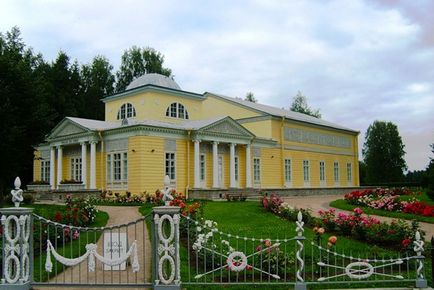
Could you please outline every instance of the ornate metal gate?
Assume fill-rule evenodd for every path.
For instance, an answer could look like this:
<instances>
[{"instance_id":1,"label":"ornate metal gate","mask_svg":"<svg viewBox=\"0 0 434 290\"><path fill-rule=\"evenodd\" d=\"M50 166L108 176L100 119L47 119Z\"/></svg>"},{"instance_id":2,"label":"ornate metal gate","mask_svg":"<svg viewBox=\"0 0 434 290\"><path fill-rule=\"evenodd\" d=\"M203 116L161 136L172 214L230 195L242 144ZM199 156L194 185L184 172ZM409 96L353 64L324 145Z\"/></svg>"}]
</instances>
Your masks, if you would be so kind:
<instances>
[{"instance_id":1,"label":"ornate metal gate","mask_svg":"<svg viewBox=\"0 0 434 290\"><path fill-rule=\"evenodd\" d=\"M427 287L424 265L424 243L417 231L412 255L390 257L374 255L370 253L345 253L306 238L304 234L304 224L301 211L296 222L296 232L278 239L274 239L240 236L221 231L213 220L198 221L180 215L179 207L164 206L154 208L153 213L128 224L99 228L75 227L54 222L33 214L31 209L17 207L0 209L2 238L1 289L29 289L34 285L65 286L144 287L152 287L156 289L180 289L182 285L216 285L242 284L293 285L295 289L305 289L312 284L364 283L374 287L388 283L412 282L418 288ZM15 192L19 192L19 185Z\"/></svg>"}]
</instances>

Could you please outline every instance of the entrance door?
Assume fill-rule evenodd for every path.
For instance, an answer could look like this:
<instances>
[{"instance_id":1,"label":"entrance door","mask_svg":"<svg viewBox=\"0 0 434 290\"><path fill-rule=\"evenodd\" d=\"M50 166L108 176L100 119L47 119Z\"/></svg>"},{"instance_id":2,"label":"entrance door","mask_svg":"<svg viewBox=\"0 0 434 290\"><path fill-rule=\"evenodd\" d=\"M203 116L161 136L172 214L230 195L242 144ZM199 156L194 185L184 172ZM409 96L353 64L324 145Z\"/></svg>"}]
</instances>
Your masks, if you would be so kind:
<instances>
[{"instance_id":1,"label":"entrance door","mask_svg":"<svg viewBox=\"0 0 434 290\"><path fill-rule=\"evenodd\" d=\"M218 184L220 188L223 188L224 182L223 162L223 156L218 156Z\"/></svg>"}]
</instances>

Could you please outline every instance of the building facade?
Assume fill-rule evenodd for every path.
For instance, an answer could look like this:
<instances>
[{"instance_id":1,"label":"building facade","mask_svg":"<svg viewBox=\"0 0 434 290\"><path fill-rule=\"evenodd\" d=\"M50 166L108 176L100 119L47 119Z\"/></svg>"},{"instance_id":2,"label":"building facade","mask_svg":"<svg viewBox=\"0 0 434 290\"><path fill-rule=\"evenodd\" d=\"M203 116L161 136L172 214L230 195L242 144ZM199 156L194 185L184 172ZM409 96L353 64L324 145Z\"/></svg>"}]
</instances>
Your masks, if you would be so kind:
<instances>
[{"instance_id":1,"label":"building facade","mask_svg":"<svg viewBox=\"0 0 434 290\"><path fill-rule=\"evenodd\" d=\"M170 78L156 74L147 74L133 81L125 91L106 97L102 100L105 104L105 121L67 117L54 128L43 143L35 148L34 169L34 183L47 183L46 189L53 191L72 190L110 190L116 192L129 191L133 193L152 192L163 186L164 175L168 175L173 186L185 193L201 191L205 194L214 190L227 191L239 189L283 189L342 188L359 186L358 153L357 143L358 132L311 116L208 92L201 94L184 91Z\"/></svg>"}]
</instances>

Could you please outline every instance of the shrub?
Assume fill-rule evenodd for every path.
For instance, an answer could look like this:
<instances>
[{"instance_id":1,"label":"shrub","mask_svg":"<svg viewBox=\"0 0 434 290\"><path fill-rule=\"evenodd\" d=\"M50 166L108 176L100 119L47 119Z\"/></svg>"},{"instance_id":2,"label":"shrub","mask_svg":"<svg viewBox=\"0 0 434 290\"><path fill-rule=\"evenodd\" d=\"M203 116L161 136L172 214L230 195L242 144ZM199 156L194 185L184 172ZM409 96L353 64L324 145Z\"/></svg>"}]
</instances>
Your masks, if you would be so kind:
<instances>
[{"instance_id":1,"label":"shrub","mask_svg":"<svg viewBox=\"0 0 434 290\"><path fill-rule=\"evenodd\" d=\"M434 201L434 189L429 189L426 194L427 194L427 195L430 199Z\"/></svg>"}]
</instances>

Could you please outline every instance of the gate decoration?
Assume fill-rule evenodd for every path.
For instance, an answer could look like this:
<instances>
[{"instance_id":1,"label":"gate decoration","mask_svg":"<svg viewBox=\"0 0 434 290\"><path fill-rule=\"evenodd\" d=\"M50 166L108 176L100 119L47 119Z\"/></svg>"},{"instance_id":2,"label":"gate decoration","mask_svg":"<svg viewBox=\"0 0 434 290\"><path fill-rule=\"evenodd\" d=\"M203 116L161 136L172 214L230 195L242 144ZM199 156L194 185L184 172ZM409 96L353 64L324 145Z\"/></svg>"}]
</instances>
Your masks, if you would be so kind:
<instances>
[{"instance_id":1,"label":"gate decoration","mask_svg":"<svg viewBox=\"0 0 434 290\"><path fill-rule=\"evenodd\" d=\"M125 256L121 257L117 259L108 259L102 256L97 253L97 245L92 243L86 245L86 253L80 257L74 258L68 258L64 257L57 252L50 241L48 239L47 244L47 255L46 259L45 268L47 272L52 272L53 264L52 266L51 255L58 261L64 265L69 266L74 266L78 265L87 259L88 259L88 268L89 272L95 272L95 258L105 265L110 266L116 266L121 264L127 261L127 259L130 259L132 264L132 271L135 273L139 271L140 267L138 262L137 247L137 243L135 240L129 248Z\"/></svg>"},{"instance_id":2,"label":"gate decoration","mask_svg":"<svg viewBox=\"0 0 434 290\"><path fill-rule=\"evenodd\" d=\"M156 288L165 288L168 286L172 286L179 287L181 279L180 272L179 240L180 207L164 206L160 207L154 208L154 233L155 237L154 242L154 261L157 261L154 267L154 281ZM168 229L169 235L164 234ZM168 267L163 266L168 262Z\"/></svg>"}]
</instances>

